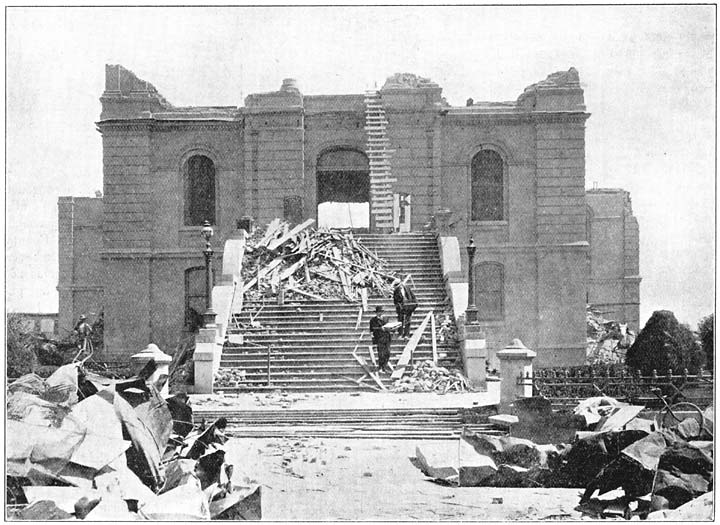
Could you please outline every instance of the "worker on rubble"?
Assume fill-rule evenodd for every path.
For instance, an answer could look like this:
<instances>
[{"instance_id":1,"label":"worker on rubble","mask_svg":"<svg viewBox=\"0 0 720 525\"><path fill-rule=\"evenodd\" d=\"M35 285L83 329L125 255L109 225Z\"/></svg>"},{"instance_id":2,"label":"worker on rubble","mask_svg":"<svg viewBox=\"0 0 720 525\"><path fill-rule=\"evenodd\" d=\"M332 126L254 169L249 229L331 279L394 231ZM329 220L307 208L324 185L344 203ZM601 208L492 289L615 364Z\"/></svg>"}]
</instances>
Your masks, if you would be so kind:
<instances>
[{"instance_id":1,"label":"worker on rubble","mask_svg":"<svg viewBox=\"0 0 720 525\"><path fill-rule=\"evenodd\" d=\"M80 315L79 319L74 328L74 332L78 333L78 345L79 351L75 359L76 360L82 353L87 351L89 346L91 347L91 343L89 339L92 332L92 328L87 321L87 317L84 315Z\"/></svg>"},{"instance_id":2,"label":"worker on rubble","mask_svg":"<svg viewBox=\"0 0 720 525\"><path fill-rule=\"evenodd\" d=\"M412 290L404 282L396 278L393 282L394 291L393 292L393 299L396 310L398 321L402 324L399 328L399 336L405 339L409 339L410 335L410 331L411 317L418 305L416 297Z\"/></svg>"},{"instance_id":3,"label":"worker on rubble","mask_svg":"<svg viewBox=\"0 0 720 525\"><path fill-rule=\"evenodd\" d=\"M390 358L390 345L392 337L390 331L385 328L387 320L382 314L384 309L381 305L377 305L375 310L376 314L370 321L370 330L372 334L372 342L376 347L378 358L378 363L377 368L379 372L392 372L389 367L388 363Z\"/></svg>"}]
</instances>

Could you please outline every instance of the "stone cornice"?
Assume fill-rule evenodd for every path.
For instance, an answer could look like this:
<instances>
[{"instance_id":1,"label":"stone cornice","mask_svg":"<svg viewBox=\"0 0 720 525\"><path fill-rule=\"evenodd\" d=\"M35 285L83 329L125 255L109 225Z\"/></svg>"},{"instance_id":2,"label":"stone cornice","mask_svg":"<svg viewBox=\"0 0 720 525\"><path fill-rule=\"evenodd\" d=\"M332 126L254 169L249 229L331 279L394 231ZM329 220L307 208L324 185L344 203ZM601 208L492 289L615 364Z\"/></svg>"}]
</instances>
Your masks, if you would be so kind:
<instances>
[{"instance_id":1,"label":"stone cornice","mask_svg":"<svg viewBox=\"0 0 720 525\"><path fill-rule=\"evenodd\" d=\"M220 129L235 129L242 128L243 123L242 119L230 120L224 120L210 119L206 120L184 119L173 120L167 119L158 120L152 119L146 119L108 120L96 122L96 126L101 133L108 131L168 131L180 127L197 130Z\"/></svg>"},{"instance_id":2,"label":"stone cornice","mask_svg":"<svg viewBox=\"0 0 720 525\"><path fill-rule=\"evenodd\" d=\"M511 113L464 112L460 113L448 112L443 120L443 124L450 126L455 126L472 124L478 122L486 122L496 124L524 124L547 123L584 123L591 114L584 112L533 112Z\"/></svg>"}]
</instances>

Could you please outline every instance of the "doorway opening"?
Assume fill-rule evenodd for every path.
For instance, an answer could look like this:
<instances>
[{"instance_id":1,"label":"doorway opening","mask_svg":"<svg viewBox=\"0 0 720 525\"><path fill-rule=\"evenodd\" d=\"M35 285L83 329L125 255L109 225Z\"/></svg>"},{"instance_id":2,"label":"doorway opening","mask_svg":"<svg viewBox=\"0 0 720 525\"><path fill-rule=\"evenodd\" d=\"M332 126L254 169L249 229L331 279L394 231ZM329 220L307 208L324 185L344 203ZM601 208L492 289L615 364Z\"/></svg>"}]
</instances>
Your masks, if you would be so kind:
<instances>
[{"instance_id":1,"label":"doorway opening","mask_svg":"<svg viewBox=\"0 0 720 525\"><path fill-rule=\"evenodd\" d=\"M357 231L368 231L370 226L370 186L369 163L365 154L356 150L345 148L338 148L324 153L318 158L317 167L317 223L319 227L336 228L350 228Z\"/></svg>"}]
</instances>

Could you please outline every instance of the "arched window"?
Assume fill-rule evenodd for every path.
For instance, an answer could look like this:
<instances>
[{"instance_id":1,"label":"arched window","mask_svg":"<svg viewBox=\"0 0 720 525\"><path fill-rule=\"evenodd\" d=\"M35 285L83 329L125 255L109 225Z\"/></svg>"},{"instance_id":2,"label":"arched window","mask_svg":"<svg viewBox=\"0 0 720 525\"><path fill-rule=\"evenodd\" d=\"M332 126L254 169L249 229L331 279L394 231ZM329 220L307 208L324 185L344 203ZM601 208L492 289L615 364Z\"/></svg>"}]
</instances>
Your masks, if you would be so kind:
<instances>
[{"instance_id":1,"label":"arched window","mask_svg":"<svg viewBox=\"0 0 720 525\"><path fill-rule=\"evenodd\" d=\"M499 221L504 220L504 163L502 158L497 152L490 150L482 150L473 157L471 165L471 194L472 202L471 219L477 221Z\"/></svg>"},{"instance_id":2,"label":"arched window","mask_svg":"<svg viewBox=\"0 0 720 525\"><path fill-rule=\"evenodd\" d=\"M187 160L184 166L185 191L184 224L188 226L195 226L202 225L206 220L215 225L215 169L212 160L202 155L194 155Z\"/></svg>"},{"instance_id":3,"label":"arched window","mask_svg":"<svg viewBox=\"0 0 720 525\"><path fill-rule=\"evenodd\" d=\"M475 273L475 282L476 304L478 311L478 319L483 320L499 320L503 319L504 297L504 269L502 265L497 263L481 263L476 266Z\"/></svg>"}]
</instances>

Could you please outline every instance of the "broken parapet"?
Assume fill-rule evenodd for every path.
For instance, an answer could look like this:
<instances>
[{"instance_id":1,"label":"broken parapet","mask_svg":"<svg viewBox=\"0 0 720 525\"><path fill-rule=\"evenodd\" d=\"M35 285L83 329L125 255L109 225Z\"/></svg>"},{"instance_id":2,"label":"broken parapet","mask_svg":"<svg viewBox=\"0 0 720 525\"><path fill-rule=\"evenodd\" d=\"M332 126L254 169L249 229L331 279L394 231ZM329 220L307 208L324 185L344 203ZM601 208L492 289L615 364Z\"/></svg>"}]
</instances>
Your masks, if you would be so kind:
<instances>
[{"instance_id":1,"label":"broken parapet","mask_svg":"<svg viewBox=\"0 0 720 525\"><path fill-rule=\"evenodd\" d=\"M567 71L562 71L551 74L544 80L527 87L517 100L517 105L522 109L533 111L561 111L584 112L586 108L584 102L584 94L579 81L579 75L576 69L572 67Z\"/></svg>"},{"instance_id":2,"label":"broken parapet","mask_svg":"<svg viewBox=\"0 0 720 525\"><path fill-rule=\"evenodd\" d=\"M443 106L442 95L442 89L439 85L427 78L421 77L411 73L396 73L388 78L380 91L382 102L386 109L421 109L425 108L430 109Z\"/></svg>"},{"instance_id":3,"label":"broken parapet","mask_svg":"<svg viewBox=\"0 0 720 525\"><path fill-rule=\"evenodd\" d=\"M157 112L170 110L174 107L162 96L152 84L139 78L131 71L118 64L105 64L105 90L100 99L102 105L101 120L143 118L143 112Z\"/></svg>"},{"instance_id":4,"label":"broken parapet","mask_svg":"<svg viewBox=\"0 0 720 525\"><path fill-rule=\"evenodd\" d=\"M254 110L265 111L270 108L276 108L297 109L303 107L303 96L298 87L296 79L288 78L283 80L282 86L278 91L253 94L248 95L245 99L245 107L250 113Z\"/></svg>"}]
</instances>

